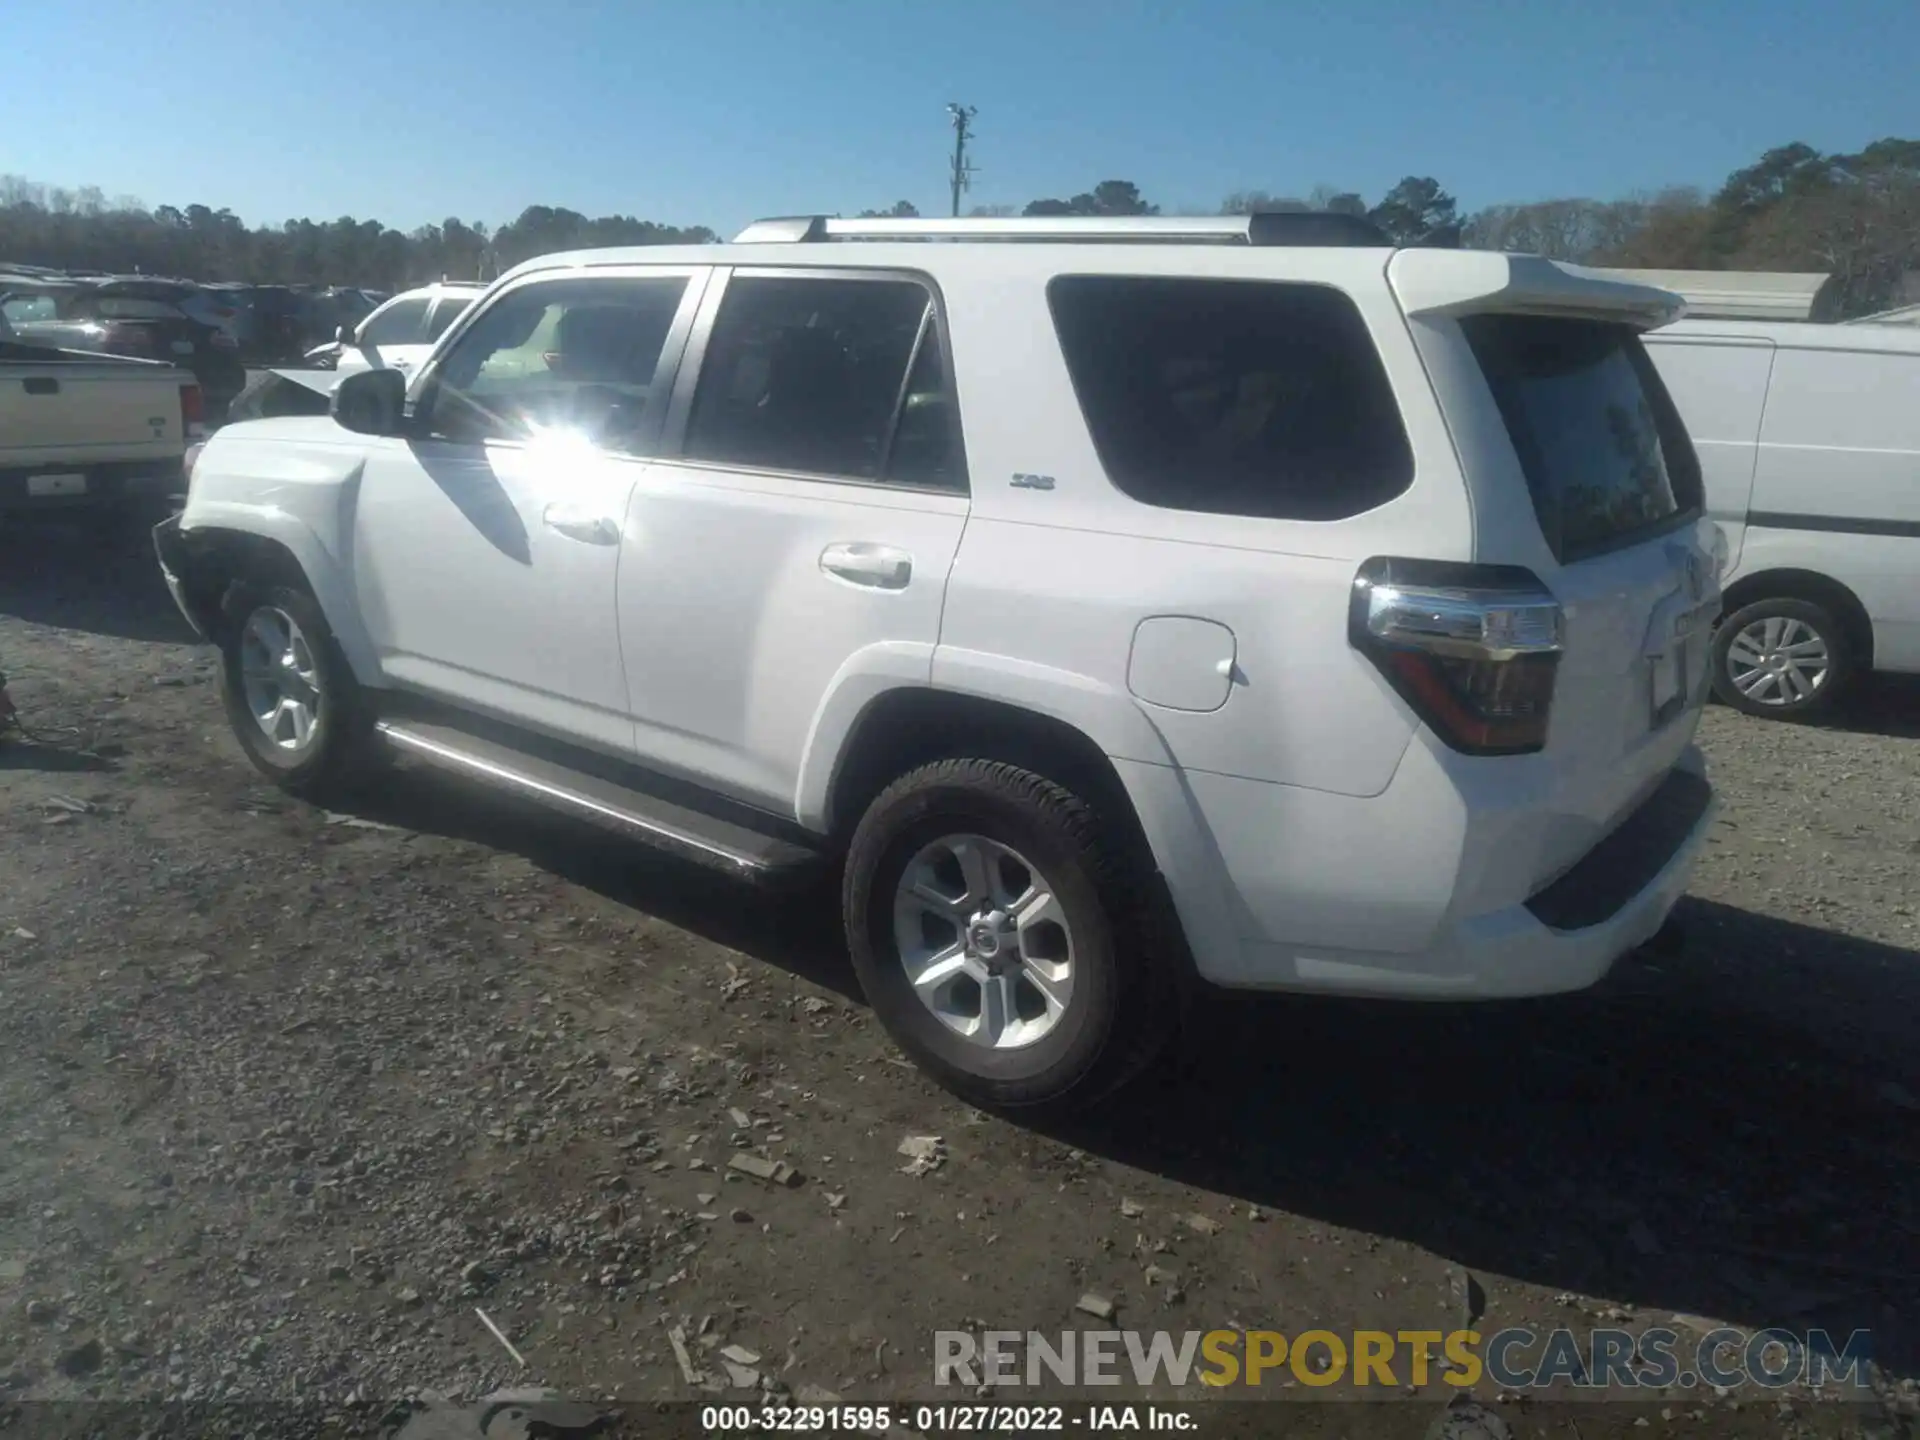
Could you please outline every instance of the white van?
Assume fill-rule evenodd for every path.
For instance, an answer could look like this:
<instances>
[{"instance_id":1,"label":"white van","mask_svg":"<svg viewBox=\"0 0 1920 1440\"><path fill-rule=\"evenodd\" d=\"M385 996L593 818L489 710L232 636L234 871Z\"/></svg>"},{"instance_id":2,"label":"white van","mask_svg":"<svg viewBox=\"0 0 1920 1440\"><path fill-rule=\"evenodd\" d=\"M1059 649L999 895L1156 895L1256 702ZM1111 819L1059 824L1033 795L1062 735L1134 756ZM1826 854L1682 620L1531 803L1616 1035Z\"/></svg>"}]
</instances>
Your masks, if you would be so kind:
<instances>
[{"instance_id":1,"label":"white van","mask_svg":"<svg viewBox=\"0 0 1920 1440\"><path fill-rule=\"evenodd\" d=\"M1920 330L1899 326L1683 320L1643 338L1693 438L1700 458L1709 514L1725 531L1729 550L1724 613L1713 648L1713 684L1724 701L1748 713L1779 718L1808 716L1824 708L1857 671L1920 672Z\"/></svg>"}]
</instances>

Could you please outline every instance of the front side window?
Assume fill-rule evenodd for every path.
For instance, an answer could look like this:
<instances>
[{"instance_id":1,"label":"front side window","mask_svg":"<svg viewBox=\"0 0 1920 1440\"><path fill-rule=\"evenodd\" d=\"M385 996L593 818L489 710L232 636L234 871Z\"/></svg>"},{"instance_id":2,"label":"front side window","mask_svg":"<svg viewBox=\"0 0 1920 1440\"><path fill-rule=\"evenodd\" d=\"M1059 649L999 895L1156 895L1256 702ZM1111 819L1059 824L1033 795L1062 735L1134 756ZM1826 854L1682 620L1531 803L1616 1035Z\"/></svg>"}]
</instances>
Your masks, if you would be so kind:
<instances>
[{"instance_id":1,"label":"front side window","mask_svg":"<svg viewBox=\"0 0 1920 1440\"><path fill-rule=\"evenodd\" d=\"M525 285L501 297L453 342L422 401L422 422L430 435L466 443L572 437L612 450L632 451L654 393L654 376L688 282L684 276L570 279Z\"/></svg>"},{"instance_id":2,"label":"front side window","mask_svg":"<svg viewBox=\"0 0 1920 1440\"><path fill-rule=\"evenodd\" d=\"M423 343L429 302L425 297L397 301L369 318L356 338L360 346L409 345Z\"/></svg>"},{"instance_id":3,"label":"front side window","mask_svg":"<svg viewBox=\"0 0 1920 1440\"><path fill-rule=\"evenodd\" d=\"M1311 284L1148 276L1093 275L1057 277L1049 286L1049 301L1067 368L1101 464L1116 487L1137 501L1164 508L1258 518L1325 521L1347 518L1396 498L1412 483L1413 459L1392 388L1364 320L1347 294Z\"/></svg>"},{"instance_id":4,"label":"front side window","mask_svg":"<svg viewBox=\"0 0 1920 1440\"><path fill-rule=\"evenodd\" d=\"M926 288L914 280L745 276L730 280L708 343L684 443L685 458L711 463L868 481L892 480L905 484L953 485L959 474L957 439Z\"/></svg>"}]
</instances>

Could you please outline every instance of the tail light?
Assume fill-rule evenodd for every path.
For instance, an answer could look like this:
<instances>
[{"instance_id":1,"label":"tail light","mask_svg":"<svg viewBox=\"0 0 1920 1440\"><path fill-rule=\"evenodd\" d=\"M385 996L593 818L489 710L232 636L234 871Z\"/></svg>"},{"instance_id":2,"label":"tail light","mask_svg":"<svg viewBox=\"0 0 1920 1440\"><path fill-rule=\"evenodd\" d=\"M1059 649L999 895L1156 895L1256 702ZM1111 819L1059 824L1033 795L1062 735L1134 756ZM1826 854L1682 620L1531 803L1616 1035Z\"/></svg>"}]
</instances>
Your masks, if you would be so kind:
<instances>
[{"instance_id":1,"label":"tail light","mask_svg":"<svg viewBox=\"0 0 1920 1440\"><path fill-rule=\"evenodd\" d=\"M204 398L201 388L196 384L189 383L179 386L180 408L183 436L189 439L203 431L205 415Z\"/></svg>"},{"instance_id":2,"label":"tail light","mask_svg":"<svg viewBox=\"0 0 1920 1440\"><path fill-rule=\"evenodd\" d=\"M1349 616L1350 642L1375 664L1396 691L1450 748L1472 755L1513 755L1544 749L1564 629L1562 607L1533 574L1520 568L1377 557L1365 563L1356 576Z\"/></svg>"}]
</instances>

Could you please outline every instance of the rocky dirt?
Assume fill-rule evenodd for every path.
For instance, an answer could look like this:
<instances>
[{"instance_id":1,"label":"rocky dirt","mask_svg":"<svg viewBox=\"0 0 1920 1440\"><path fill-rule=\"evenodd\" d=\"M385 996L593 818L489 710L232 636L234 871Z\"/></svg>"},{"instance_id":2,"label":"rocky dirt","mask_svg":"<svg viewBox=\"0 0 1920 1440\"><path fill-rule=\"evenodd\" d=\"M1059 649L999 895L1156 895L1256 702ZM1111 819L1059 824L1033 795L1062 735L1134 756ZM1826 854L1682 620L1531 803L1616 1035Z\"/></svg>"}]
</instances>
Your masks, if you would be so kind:
<instances>
[{"instance_id":1,"label":"rocky dirt","mask_svg":"<svg viewBox=\"0 0 1920 1440\"><path fill-rule=\"evenodd\" d=\"M1688 902L1684 952L1629 961L1597 992L1567 1000L1461 1009L1236 998L1206 1007L1192 1043L1104 1114L1046 1134L960 1107L902 1061L857 1001L827 894L774 902L551 817L405 770L355 814L328 814L279 797L242 760L219 711L212 654L190 643L139 543L40 522L0 530L0 659L27 723L53 743L0 745L0 1399L298 1398L330 1404L547 1383L578 1395L930 1397L933 1331L1090 1327L1074 1306L1091 1291L1136 1327L1411 1328L1618 1323L1869 1328L1894 1410L1912 1410L1920 1361L1920 1068L1913 1045L1920 976L1920 695L1884 685L1838 723L1814 730L1709 713L1703 735L1728 807ZM1679 1419L1764 1400L1674 1392Z\"/></svg>"}]
</instances>

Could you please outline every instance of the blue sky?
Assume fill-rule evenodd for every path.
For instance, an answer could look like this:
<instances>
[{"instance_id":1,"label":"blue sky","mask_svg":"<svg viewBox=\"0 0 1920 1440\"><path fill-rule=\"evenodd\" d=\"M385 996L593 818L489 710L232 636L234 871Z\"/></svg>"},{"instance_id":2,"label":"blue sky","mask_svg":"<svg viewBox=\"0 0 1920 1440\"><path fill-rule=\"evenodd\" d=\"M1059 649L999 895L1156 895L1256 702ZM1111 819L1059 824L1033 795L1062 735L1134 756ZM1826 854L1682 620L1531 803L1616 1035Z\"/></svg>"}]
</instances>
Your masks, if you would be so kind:
<instances>
[{"instance_id":1,"label":"blue sky","mask_svg":"<svg viewBox=\"0 0 1920 1440\"><path fill-rule=\"evenodd\" d=\"M250 223L351 214L406 227L452 215L498 224L533 202L731 230L757 214L856 210L904 199L944 214L948 100L978 107L974 204L1017 204L1123 177L1169 208L1210 208L1236 188L1301 195L1322 181L1374 198L1406 173L1433 174L1467 207L1560 195L1610 196L1682 182L1710 187L1769 146L1799 139L1827 151L1920 131L1920 4L1912 0L1613 0L1402 0L1175 0L703 0L699 3L465 0L67 0L10 29L0 89L0 171L162 203L228 206Z\"/></svg>"}]
</instances>

